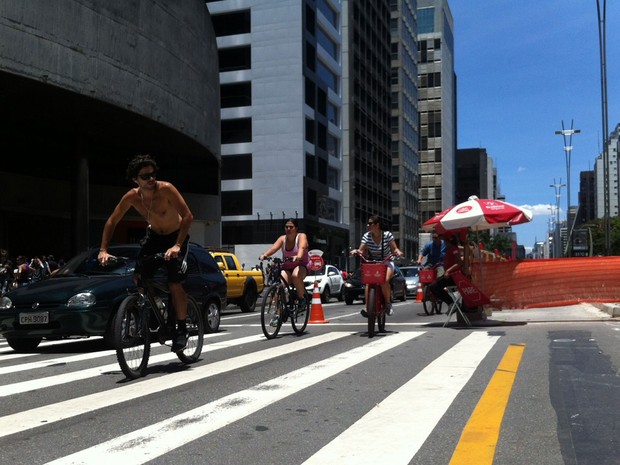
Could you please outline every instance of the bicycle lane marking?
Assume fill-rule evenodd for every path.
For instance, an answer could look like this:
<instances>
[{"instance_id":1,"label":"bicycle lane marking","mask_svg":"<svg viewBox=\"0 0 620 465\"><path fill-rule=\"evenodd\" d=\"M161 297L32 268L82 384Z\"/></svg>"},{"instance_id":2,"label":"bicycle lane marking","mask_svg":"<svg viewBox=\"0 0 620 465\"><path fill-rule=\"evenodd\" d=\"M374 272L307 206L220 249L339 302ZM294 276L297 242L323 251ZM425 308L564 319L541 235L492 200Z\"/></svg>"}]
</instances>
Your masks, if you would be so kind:
<instances>
[{"instance_id":1,"label":"bicycle lane marking","mask_svg":"<svg viewBox=\"0 0 620 465\"><path fill-rule=\"evenodd\" d=\"M449 465L492 465L499 436L502 421L523 353L526 345L522 345L510 345L507 349L495 372L464 429Z\"/></svg>"},{"instance_id":2,"label":"bicycle lane marking","mask_svg":"<svg viewBox=\"0 0 620 465\"><path fill-rule=\"evenodd\" d=\"M193 367L187 371L175 373L156 378L142 380L129 385L100 392L0 417L0 437L3 437L70 418L168 389L172 389L182 385L214 376L267 360L310 348L356 334L349 332L334 332L263 350L198 367Z\"/></svg>"},{"instance_id":3,"label":"bicycle lane marking","mask_svg":"<svg viewBox=\"0 0 620 465\"><path fill-rule=\"evenodd\" d=\"M423 334L423 332L395 334L383 339L375 340L360 347L344 352L239 392L234 393L199 407L144 428L48 463L48 465L109 463L140 464L153 460L170 451L252 414L304 389L327 379L339 373Z\"/></svg>"},{"instance_id":4,"label":"bicycle lane marking","mask_svg":"<svg viewBox=\"0 0 620 465\"><path fill-rule=\"evenodd\" d=\"M474 373L478 366L501 336L482 333L472 333L432 362L417 375L389 396L350 427L307 460L303 465L322 465L328 463L336 463L340 465L353 464L357 465L383 463L393 465L408 464L422 446L450 406ZM360 438L369 438L373 441L360 441ZM389 447L376 447L384 443Z\"/></svg>"},{"instance_id":5,"label":"bicycle lane marking","mask_svg":"<svg viewBox=\"0 0 620 465\"><path fill-rule=\"evenodd\" d=\"M0 386L0 398L31 391L69 383L94 377L107 373L114 372L121 372L117 362L114 363L77 371L44 377ZM210 343L204 346L208 348L205 352L211 353L212 351L231 347L264 339L263 335L256 335L225 341ZM175 360L178 358L175 353L167 352L162 354L152 355L149 359L149 366L163 362ZM54 359L56 363L63 361L63 363L87 360L92 358L89 353L80 355L58 359ZM48 367L48 361L43 362L34 362L30 368L31 369ZM105 355L109 356L114 355L116 351L107 351ZM204 337L215 337L222 333L218 333ZM98 353L97 357L103 356Z\"/></svg>"}]
</instances>

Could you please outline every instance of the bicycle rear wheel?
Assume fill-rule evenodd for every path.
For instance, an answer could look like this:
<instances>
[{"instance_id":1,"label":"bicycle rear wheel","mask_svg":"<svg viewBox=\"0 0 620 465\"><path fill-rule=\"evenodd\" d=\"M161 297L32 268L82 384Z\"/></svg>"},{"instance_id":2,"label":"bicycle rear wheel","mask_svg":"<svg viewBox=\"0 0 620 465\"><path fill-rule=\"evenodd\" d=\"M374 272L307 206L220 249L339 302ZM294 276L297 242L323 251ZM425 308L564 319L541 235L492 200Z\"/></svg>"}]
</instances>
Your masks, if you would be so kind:
<instances>
[{"instance_id":1,"label":"bicycle rear wheel","mask_svg":"<svg viewBox=\"0 0 620 465\"><path fill-rule=\"evenodd\" d=\"M204 327L202 315L194 299L188 296L188 302L186 322L187 329L189 333L189 338L185 349L176 353L181 362L188 364L194 363L199 360L203 346L204 338Z\"/></svg>"},{"instance_id":2,"label":"bicycle rear wheel","mask_svg":"<svg viewBox=\"0 0 620 465\"><path fill-rule=\"evenodd\" d=\"M299 335L303 333L307 326L309 320L310 310L310 302L308 294L305 294L305 304L303 308L300 307L298 302L295 304L297 308L295 314L291 316L291 322L294 332Z\"/></svg>"},{"instance_id":3,"label":"bicycle rear wheel","mask_svg":"<svg viewBox=\"0 0 620 465\"><path fill-rule=\"evenodd\" d=\"M368 316L368 337L370 338L374 337L375 333L376 304L376 295L377 289L370 287L368 294L367 310Z\"/></svg>"},{"instance_id":4,"label":"bicycle rear wheel","mask_svg":"<svg viewBox=\"0 0 620 465\"><path fill-rule=\"evenodd\" d=\"M284 315L284 296L279 285L274 284L268 288L264 295L261 310L261 325L263 333L267 339L272 339L276 337L281 327L282 323L281 315Z\"/></svg>"},{"instance_id":5,"label":"bicycle rear wheel","mask_svg":"<svg viewBox=\"0 0 620 465\"><path fill-rule=\"evenodd\" d=\"M150 335L148 326L147 309L138 305L139 297L132 294L124 299L118 309L114 321L114 339L117 358L120 368L127 378L134 379L144 376L147 367L150 354Z\"/></svg>"}]
</instances>

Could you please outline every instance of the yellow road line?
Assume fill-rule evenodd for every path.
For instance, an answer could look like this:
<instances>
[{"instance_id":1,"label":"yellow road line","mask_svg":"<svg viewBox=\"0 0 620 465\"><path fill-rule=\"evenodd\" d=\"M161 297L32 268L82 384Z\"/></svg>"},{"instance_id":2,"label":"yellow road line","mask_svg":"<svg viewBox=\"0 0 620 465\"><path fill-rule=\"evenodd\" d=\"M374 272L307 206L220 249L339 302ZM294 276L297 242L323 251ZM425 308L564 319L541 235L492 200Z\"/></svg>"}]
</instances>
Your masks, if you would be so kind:
<instances>
[{"instance_id":1,"label":"yellow road line","mask_svg":"<svg viewBox=\"0 0 620 465\"><path fill-rule=\"evenodd\" d=\"M505 410L522 356L526 345L510 345L500 363L464 429L449 465L492 465L501 425Z\"/></svg>"}]
</instances>

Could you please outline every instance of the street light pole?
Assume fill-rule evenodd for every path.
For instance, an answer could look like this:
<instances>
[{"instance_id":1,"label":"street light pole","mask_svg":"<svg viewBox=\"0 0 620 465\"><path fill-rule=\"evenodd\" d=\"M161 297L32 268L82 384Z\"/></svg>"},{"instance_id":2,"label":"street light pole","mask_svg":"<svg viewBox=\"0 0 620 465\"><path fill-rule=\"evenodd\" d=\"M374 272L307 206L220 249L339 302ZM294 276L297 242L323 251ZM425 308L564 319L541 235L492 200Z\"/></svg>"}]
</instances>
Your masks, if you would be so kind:
<instances>
[{"instance_id":1,"label":"street light pole","mask_svg":"<svg viewBox=\"0 0 620 465\"><path fill-rule=\"evenodd\" d=\"M556 201L556 229L554 239L555 239L554 250L554 258L560 257L562 248L561 249L560 220L560 206L561 188L567 186L561 183L561 177L559 181L560 182L556 182L554 177L554 184L549 185L555 189Z\"/></svg>"},{"instance_id":2,"label":"street light pole","mask_svg":"<svg viewBox=\"0 0 620 465\"><path fill-rule=\"evenodd\" d=\"M567 242L565 250L565 255L568 256L568 253L571 242L571 238L574 224L570 224L569 218L571 205L570 202L570 195L571 191L570 184L570 167L572 148L572 136L581 132L579 129L574 129L573 119L571 122L571 129L565 129L564 121L562 119L562 130L554 133L563 136L567 175L567 213L566 211Z\"/></svg>"},{"instance_id":3,"label":"street light pole","mask_svg":"<svg viewBox=\"0 0 620 465\"><path fill-rule=\"evenodd\" d=\"M602 116L603 144L603 158L604 214L604 249L607 256L611 255L610 234L610 185L609 174L610 170L609 163L609 155L607 146L608 130L608 113L607 90L606 50L606 28L605 24L606 18L606 0L602 0L602 10L600 0L596 1L597 6L599 41L601 77L601 94Z\"/></svg>"}]
</instances>

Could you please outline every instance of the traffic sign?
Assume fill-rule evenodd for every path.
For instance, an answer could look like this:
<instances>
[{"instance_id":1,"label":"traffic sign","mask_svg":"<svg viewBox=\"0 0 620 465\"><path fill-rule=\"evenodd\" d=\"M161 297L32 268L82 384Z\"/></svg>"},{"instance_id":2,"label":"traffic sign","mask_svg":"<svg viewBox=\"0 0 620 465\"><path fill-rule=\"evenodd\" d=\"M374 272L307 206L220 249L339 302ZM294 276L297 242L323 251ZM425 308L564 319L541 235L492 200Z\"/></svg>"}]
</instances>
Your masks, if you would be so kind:
<instances>
[{"instance_id":1,"label":"traffic sign","mask_svg":"<svg viewBox=\"0 0 620 465\"><path fill-rule=\"evenodd\" d=\"M313 255L309 256L309 270L314 272L318 271L323 268L324 264L324 262L321 256L317 255Z\"/></svg>"}]
</instances>

